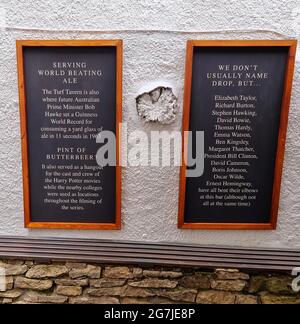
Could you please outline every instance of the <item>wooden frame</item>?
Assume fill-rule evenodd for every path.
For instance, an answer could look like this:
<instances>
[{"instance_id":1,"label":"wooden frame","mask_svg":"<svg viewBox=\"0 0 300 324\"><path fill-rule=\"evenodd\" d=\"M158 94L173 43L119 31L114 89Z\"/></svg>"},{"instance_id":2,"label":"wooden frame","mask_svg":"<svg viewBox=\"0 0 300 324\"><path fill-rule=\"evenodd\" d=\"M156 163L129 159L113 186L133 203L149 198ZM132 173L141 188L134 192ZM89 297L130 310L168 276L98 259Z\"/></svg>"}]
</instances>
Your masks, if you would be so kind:
<instances>
[{"instance_id":1,"label":"wooden frame","mask_svg":"<svg viewBox=\"0 0 300 324\"><path fill-rule=\"evenodd\" d=\"M297 46L297 40L265 40L259 41L245 40L228 41L224 40L216 41L203 41L191 40L187 42L186 65L185 88L182 136L183 142L182 165L180 173L179 207L178 218L178 228L183 229L221 230L275 230L277 226L279 204L281 183L288 121L289 110L294 70L295 57ZM193 56L195 47L289 47L288 60L286 64L286 69L280 121L276 159L272 200L270 223L195 223L186 223L184 214L185 210L186 180L186 161L188 145L187 140L184 135L185 131L189 131L190 108L192 84Z\"/></svg>"},{"instance_id":2,"label":"wooden frame","mask_svg":"<svg viewBox=\"0 0 300 324\"><path fill-rule=\"evenodd\" d=\"M25 213L25 227L31 229L67 229L90 230L121 230L121 166L120 162L121 160L119 147L121 143L121 136L119 124L122 123L122 73L123 51L123 40L57 40L53 41L27 40L20 40L16 42L17 50L18 75L20 106L21 130L22 157L23 171L24 215ZM116 54L117 58L116 67L116 133L117 144L116 161L116 222L111 224L109 223L80 223L32 222L30 214L30 185L29 170L28 147L26 101L23 50L24 47L116 47Z\"/></svg>"}]
</instances>

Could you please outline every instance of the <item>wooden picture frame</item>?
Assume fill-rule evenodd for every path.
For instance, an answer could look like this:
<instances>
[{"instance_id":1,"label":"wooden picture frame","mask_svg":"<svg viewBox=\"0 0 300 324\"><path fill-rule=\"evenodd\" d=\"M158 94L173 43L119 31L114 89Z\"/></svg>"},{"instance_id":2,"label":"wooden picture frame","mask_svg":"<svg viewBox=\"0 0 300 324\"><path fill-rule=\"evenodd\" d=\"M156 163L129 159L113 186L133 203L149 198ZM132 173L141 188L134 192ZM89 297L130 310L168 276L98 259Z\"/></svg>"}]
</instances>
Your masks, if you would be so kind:
<instances>
[{"instance_id":1,"label":"wooden picture frame","mask_svg":"<svg viewBox=\"0 0 300 324\"><path fill-rule=\"evenodd\" d=\"M179 205L178 218L178 229L185 229L218 230L275 230L277 226L279 203L284 157L288 120L290 102L294 70L295 57L297 45L297 40L237 40L229 41L225 40L209 41L190 40L187 42L186 63L185 90L182 134L183 144L182 165L180 173ZM186 131L189 131L192 85L193 69L194 49L200 47L267 47L288 47L288 60L286 63L286 68L283 95L281 107L280 123L276 156L274 180L270 221L269 223L190 223L186 222L185 217L186 183L186 163L188 143L184 135Z\"/></svg>"},{"instance_id":2,"label":"wooden picture frame","mask_svg":"<svg viewBox=\"0 0 300 324\"><path fill-rule=\"evenodd\" d=\"M86 230L121 230L121 176L120 153L121 136L119 124L122 123L122 73L123 51L123 40L19 40L16 42L17 52L18 76L20 107L21 131L22 157L23 173L24 215L25 213L25 227L31 229L63 229ZM93 223L35 222L31 221L30 200L30 176L28 152L28 140L27 117L24 60L23 49L26 47L116 47L116 141L116 163L116 206L115 223Z\"/></svg>"}]
</instances>

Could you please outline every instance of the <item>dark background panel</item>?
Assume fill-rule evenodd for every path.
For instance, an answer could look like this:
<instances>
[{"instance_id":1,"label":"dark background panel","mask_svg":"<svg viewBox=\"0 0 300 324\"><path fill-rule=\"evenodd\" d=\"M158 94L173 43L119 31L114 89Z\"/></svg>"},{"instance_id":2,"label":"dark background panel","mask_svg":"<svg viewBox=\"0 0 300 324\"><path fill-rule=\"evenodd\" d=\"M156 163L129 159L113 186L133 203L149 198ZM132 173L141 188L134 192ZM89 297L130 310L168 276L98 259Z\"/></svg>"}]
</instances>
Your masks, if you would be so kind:
<instances>
[{"instance_id":1,"label":"dark background panel","mask_svg":"<svg viewBox=\"0 0 300 324\"><path fill-rule=\"evenodd\" d=\"M204 175L198 178L186 178L185 223L269 223L271 207L276 153L285 74L288 51L288 47L253 47L247 48L225 47L195 47L194 52L193 72L190 117L190 131L205 131L205 153L209 153L207 148L215 144L214 132L215 118L210 114L214 104L214 95L253 95L258 97L257 109L258 115L252 122L252 138L250 146L254 147L259 159L252 162L246 179L253 184L253 188L260 189L256 200L251 207L204 207L199 198L198 187L206 188L206 180L213 180L208 161L206 159ZM262 86L234 88L222 87L215 88L210 86L209 81L205 77L206 73L214 71L219 64L243 65L248 64L259 64L260 68L269 74L269 80L263 81ZM195 140L193 143L195 152Z\"/></svg>"},{"instance_id":2,"label":"dark background panel","mask_svg":"<svg viewBox=\"0 0 300 324\"><path fill-rule=\"evenodd\" d=\"M45 106L42 102L42 89L45 88L62 90L66 88L72 90L95 89L100 91L100 103L95 104L99 117L95 126L111 131L116 132L116 47L24 47L24 60L26 95L27 123L29 158L30 194L31 222L35 222L104 223L115 223L116 177L114 167L106 167L101 173L101 178L104 189L101 195L103 202L102 207L87 205L85 211L63 211L60 206L46 205L42 202L45 196L44 186L44 176L41 169L41 164L47 164L45 154L55 153L56 146L69 147L87 147L87 154L95 155L99 147L94 140L50 140L40 139L40 128L52 125L44 118ZM37 69L50 69L53 62L87 62L89 69L102 69L102 77L79 78L79 84L62 84L60 77L50 78L42 78L38 76ZM95 161L83 161L82 163L88 165L97 165ZM57 163L68 165L71 161L61 162ZM54 160L51 164L57 164Z\"/></svg>"}]
</instances>

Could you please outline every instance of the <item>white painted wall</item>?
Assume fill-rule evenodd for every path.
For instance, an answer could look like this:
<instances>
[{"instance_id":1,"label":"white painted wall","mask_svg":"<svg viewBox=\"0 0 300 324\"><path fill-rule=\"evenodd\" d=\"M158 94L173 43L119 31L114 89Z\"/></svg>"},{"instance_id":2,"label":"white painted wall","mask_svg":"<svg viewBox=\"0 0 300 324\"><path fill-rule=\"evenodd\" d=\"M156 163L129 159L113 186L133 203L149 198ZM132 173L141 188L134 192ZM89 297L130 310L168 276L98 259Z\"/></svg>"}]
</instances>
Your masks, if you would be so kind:
<instances>
[{"instance_id":1,"label":"white painted wall","mask_svg":"<svg viewBox=\"0 0 300 324\"><path fill-rule=\"evenodd\" d=\"M286 153L278 230L269 232L243 231L193 231L177 229L178 178L179 170L175 168L163 169L145 169L128 168L123 171L123 230L119 232L53 231L27 230L23 228L23 215L20 136L19 127L18 96L15 45L15 39L103 39L122 38L124 42L124 67L123 116L130 130L138 129L147 130L179 130L181 126L185 49L186 39L280 39L300 36L300 6L298 0L223 0L213 1L177 0L115 0L1 0L0 8L6 9L6 25L13 27L26 27L30 29L0 29L0 214L0 235L10 235L54 237L72 237L135 240L185 242L203 244L222 244L240 246L249 246L300 247L300 81L300 59L298 55L295 78ZM153 126L145 125L136 114L135 97L139 89L149 82L155 82L162 79L176 85L180 103L180 118L171 126ZM138 31L128 31L132 29L155 29L155 32ZM102 30L98 32L84 32L74 31L87 29ZM51 29L68 29L72 32L55 31L51 33ZM162 32L161 30L179 30L183 32ZM46 29L33 31L29 28ZM2 15L0 24L5 23ZM108 32L121 29L126 31ZM265 30L273 30L278 32L269 32Z\"/></svg>"}]
</instances>

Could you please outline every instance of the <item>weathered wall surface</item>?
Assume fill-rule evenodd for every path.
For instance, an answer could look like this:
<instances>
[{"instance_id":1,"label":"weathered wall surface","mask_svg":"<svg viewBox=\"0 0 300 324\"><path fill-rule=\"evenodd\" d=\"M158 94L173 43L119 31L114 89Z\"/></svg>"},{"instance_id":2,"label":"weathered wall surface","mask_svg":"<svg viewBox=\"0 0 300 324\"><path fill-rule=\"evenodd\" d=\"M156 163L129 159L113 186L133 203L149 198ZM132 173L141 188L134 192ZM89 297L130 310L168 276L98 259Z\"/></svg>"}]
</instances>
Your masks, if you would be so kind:
<instances>
[{"instance_id":1,"label":"weathered wall surface","mask_svg":"<svg viewBox=\"0 0 300 324\"><path fill-rule=\"evenodd\" d=\"M279 1L255 0L239 1L235 0L205 1L196 1L146 0L134 1L120 0L116 1L50 0L31 1L19 0L1 0L0 8L6 9L6 25L25 28L24 30L0 28L1 47L0 57L0 235L103 238L114 239L186 242L204 244L220 244L246 246L259 246L300 247L300 126L299 122L300 90L300 60L298 55L290 117L278 229L276 232L262 232L244 231L230 232L177 230L178 183L179 173L178 168L126 168L123 172L123 195L122 200L123 230L119 232L38 231L29 231L23 228L23 218L21 160L15 39L105 39L120 38L124 40L124 59L123 118L128 124L128 131L139 129L146 131L157 130L180 130L181 124L186 39L281 39L300 36L300 15L299 2L295 0ZM140 89L152 81L158 85L170 84L179 99L179 114L175 123L168 125L146 125L137 114L135 99ZM67 29L71 32L48 31L52 29ZM100 30L99 32L78 32L85 29ZM285 36L265 30L272 30L287 35ZM30 30L25 27L49 30ZM163 32L159 29L172 30L174 32ZM153 32L142 31L146 29L158 30ZM129 31L133 29L141 31Z\"/></svg>"},{"instance_id":2,"label":"weathered wall surface","mask_svg":"<svg viewBox=\"0 0 300 324\"><path fill-rule=\"evenodd\" d=\"M242 273L235 269L219 269L213 272L204 272L200 269L146 268L127 266L115 266L79 263L39 263L30 261L14 260L0 260L0 268L5 269L6 277L0 277L0 304L119 304L176 304L181 303L196 304L300 304L300 294L293 291L291 287L293 278L286 274L263 275Z\"/></svg>"}]
</instances>

